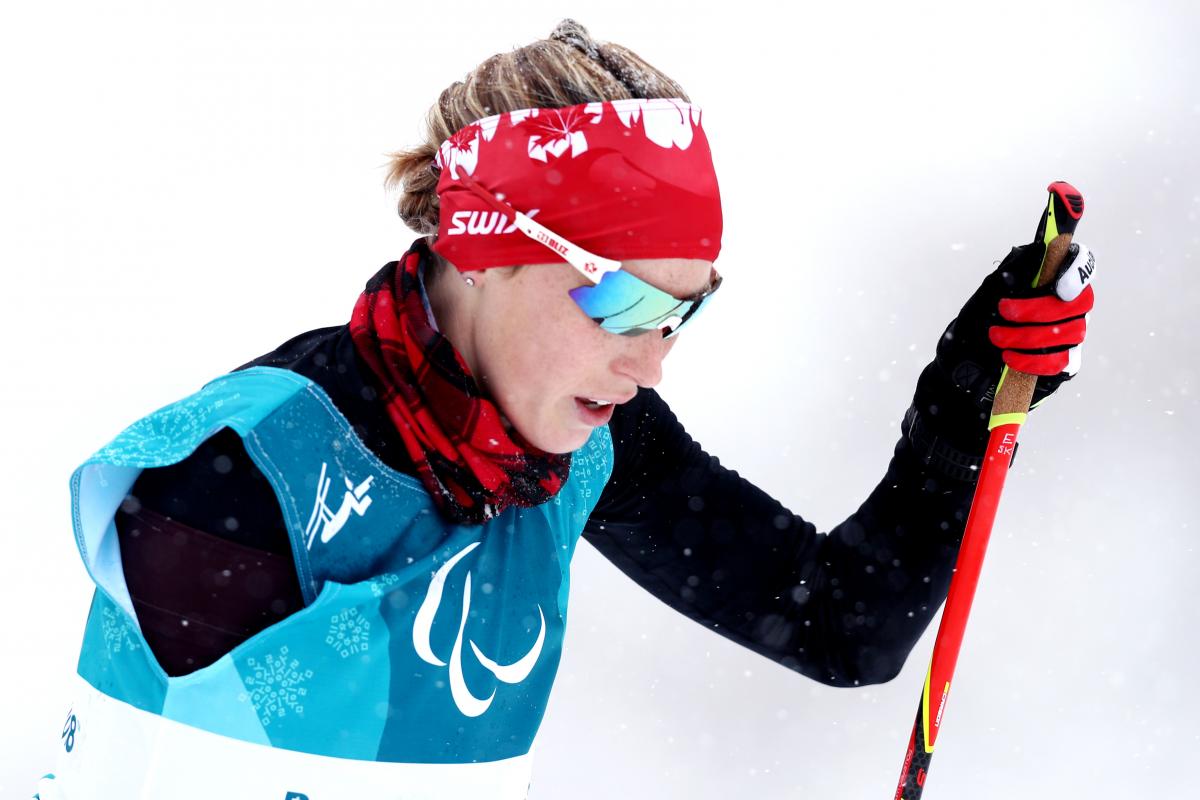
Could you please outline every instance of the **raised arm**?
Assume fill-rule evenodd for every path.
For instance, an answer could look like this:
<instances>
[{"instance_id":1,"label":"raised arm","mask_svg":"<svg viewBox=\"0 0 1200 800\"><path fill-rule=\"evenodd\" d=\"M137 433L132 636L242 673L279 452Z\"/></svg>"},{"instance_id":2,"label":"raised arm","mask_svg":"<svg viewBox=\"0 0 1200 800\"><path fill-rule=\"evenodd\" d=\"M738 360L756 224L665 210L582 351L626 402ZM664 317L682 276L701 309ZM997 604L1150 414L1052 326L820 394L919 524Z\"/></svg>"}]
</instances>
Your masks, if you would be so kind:
<instances>
[{"instance_id":1,"label":"raised arm","mask_svg":"<svg viewBox=\"0 0 1200 800\"><path fill-rule=\"evenodd\" d=\"M985 279L939 338L936 357L922 372L893 455L879 484L852 515L825 534L709 455L691 439L659 395L647 389L615 412L611 425L615 451L614 472L583 534L610 561L665 603L732 640L823 683L842 686L882 682L895 676L946 595L987 438L988 413L1004 363L1040 376L1034 392L1035 407L1077 372L1087 313L1092 306L1093 255L1083 246L1074 244L1053 285L1031 289L1045 250L1038 240L1013 249Z\"/></svg>"},{"instance_id":2,"label":"raised arm","mask_svg":"<svg viewBox=\"0 0 1200 800\"><path fill-rule=\"evenodd\" d=\"M704 451L688 434L658 393L645 389L615 414L611 424L616 458L612 477L583 533L589 542L626 574L668 605L735 642L819 681L836 686L882 682L894 677L945 596L974 485L974 473L964 469L956 479L923 462L908 434L916 418L915 409L905 418L904 430L881 482L852 515L826 534Z\"/></svg>"}]
</instances>

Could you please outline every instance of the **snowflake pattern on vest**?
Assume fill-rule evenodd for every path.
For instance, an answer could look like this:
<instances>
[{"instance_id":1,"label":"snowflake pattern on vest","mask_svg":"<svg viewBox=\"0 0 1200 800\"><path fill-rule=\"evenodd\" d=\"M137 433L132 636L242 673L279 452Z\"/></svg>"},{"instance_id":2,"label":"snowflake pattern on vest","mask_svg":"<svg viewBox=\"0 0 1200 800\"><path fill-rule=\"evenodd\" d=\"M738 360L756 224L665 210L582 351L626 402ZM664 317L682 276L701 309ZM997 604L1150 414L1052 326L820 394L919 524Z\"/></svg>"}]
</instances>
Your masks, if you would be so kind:
<instances>
[{"instance_id":1,"label":"snowflake pattern on vest","mask_svg":"<svg viewBox=\"0 0 1200 800\"><path fill-rule=\"evenodd\" d=\"M298 659L289 657L289 648L285 645L280 647L277 653L269 653L260 661L252 656L246 661L252 672L243 676L246 693L243 698L247 697L257 710L262 724L268 727L275 719L284 717L288 712L303 714L304 710L303 702L308 693L308 687L303 685L315 676L311 669L302 669Z\"/></svg>"}]
</instances>

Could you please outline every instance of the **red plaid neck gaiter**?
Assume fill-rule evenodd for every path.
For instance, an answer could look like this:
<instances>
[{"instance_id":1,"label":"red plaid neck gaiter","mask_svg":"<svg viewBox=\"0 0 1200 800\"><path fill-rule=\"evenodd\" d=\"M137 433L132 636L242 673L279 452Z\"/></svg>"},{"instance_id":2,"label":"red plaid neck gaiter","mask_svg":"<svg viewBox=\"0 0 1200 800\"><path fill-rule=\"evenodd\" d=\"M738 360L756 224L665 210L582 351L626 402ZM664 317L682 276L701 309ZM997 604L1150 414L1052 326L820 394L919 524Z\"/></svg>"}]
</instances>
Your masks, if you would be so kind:
<instances>
[{"instance_id":1,"label":"red plaid neck gaiter","mask_svg":"<svg viewBox=\"0 0 1200 800\"><path fill-rule=\"evenodd\" d=\"M536 506L555 496L570 475L571 454L552 454L538 449L505 428L499 408L484 396L452 342L431 327L425 310L418 271L427 255L419 239L399 261L389 263L369 281L354 309L349 329L358 353L368 365L382 390L380 398L404 443L421 480L443 516L459 524L481 524L510 506L527 507Z\"/></svg>"}]
</instances>

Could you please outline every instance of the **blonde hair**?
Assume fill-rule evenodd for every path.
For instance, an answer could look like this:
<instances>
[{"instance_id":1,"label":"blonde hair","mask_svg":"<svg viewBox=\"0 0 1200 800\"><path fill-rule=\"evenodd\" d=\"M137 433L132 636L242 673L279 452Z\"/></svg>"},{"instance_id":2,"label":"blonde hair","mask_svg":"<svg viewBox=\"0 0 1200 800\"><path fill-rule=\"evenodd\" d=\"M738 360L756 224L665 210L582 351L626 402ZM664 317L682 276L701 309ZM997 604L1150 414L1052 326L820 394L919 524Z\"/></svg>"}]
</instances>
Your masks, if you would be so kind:
<instances>
[{"instance_id":1,"label":"blonde hair","mask_svg":"<svg viewBox=\"0 0 1200 800\"><path fill-rule=\"evenodd\" d=\"M573 19L563 19L547 38L521 48L491 56L467 75L444 90L427 114L424 141L415 147L390 154L385 186L401 189L398 214L411 229L426 236L436 236L439 220L436 174L433 170L434 158L441 143L453 133L478 119L523 108L558 108L590 102L631 98L679 98L691 102L680 85L623 45L594 41L586 29Z\"/></svg>"}]
</instances>

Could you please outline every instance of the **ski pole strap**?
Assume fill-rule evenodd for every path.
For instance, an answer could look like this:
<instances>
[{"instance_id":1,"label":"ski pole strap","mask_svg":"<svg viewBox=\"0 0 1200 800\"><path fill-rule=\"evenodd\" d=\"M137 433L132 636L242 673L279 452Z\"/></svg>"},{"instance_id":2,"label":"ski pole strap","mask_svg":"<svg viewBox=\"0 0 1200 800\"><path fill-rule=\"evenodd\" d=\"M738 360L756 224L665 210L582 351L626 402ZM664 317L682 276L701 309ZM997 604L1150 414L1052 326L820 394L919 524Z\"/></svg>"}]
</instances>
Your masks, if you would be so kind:
<instances>
[{"instance_id":1,"label":"ski pole strap","mask_svg":"<svg viewBox=\"0 0 1200 800\"><path fill-rule=\"evenodd\" d=\"M944 477L954 480L966 482L975 482L978 478L984 457L973 455L955 447L944 437L939 435L922 415L914 403L906 412L900 429L909 440L923 464L932 468ZM1012 456L1015 461L1016 448Z\"/></svg>"}]
</instances>

